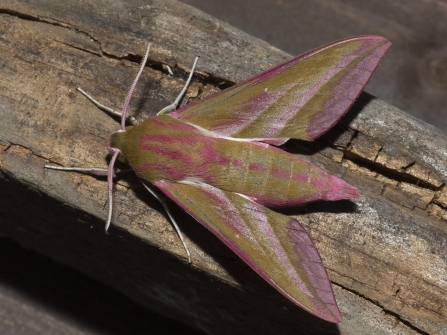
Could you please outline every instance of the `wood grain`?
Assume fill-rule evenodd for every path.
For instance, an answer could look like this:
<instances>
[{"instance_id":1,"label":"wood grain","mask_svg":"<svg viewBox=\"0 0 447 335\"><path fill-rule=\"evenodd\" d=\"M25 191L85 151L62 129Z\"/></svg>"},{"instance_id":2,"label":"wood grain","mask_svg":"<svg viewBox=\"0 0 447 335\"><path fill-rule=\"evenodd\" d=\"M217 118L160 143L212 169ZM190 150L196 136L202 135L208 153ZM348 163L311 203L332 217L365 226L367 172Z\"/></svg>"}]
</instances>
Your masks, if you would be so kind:
<instances>
[{"instance_id":1,"label":"wood grain","mask_svg":"<svg viewBox=\"0 0 447 335\"><path fill-rule=\"evenodd\" d=\"M107 197L107 186L105 180L80 174L44 170L43 165L49 162L66 166L106 166L107 152L104 147L110 133L117 129L117 122L97 109L75 90L80 86L107 106L121 107L148 40L152 40L150 59L130 107L139 120L155 113L173 100L180 89L195 56L201 55L196 80L186 96L192 100L253 75L286 59L290 56L194 9L173 1L113 1L95 2L7 1L1 9L0 144L0 190L4 205L0 209L0 233L117 289L144 306L175 318L209 334L349 334L362 332L372 334L446 333L447 315L447 247L446 134L365 93L338 126L316 143L290 142L287 148L360 188L362 196L357 202L318 203L285 211L297 216L312 236L328 269L345 320L338 326L319 320L290 303L265 283L209 233L179 209L172 206L192 253L192 265L187 264L182 246L158 204L131 174L121 174L116 185L114 217L109 235L103 234ZM169 76L166 65L174 69L174 76Z\"/></svg>"}]
</instances>

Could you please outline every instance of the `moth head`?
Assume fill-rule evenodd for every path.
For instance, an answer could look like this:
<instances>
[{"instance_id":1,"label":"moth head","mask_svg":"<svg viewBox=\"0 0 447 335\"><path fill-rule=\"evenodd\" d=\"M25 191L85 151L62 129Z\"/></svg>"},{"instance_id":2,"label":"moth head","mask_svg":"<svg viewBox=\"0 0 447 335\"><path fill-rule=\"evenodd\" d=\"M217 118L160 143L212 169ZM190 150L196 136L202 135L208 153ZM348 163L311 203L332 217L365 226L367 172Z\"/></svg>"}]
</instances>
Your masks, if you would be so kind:
<instances>
[{"instance_id":1,"label":"moth head","mask_svg":"<svg viewBox=\"0 0 447 335\"><path fill-rule=\"evenodd\" d=\"M119 149L120 153L118 156L118 160L121 162L126 162L125 156L124 156L123 152L125 147L126 139L126 131L133 127L134 126L128 126L124 131L120 130L117 131L111 134L109 140L109 144L108 149L112 151L111 148Z\"/></svg>"}]
</instances>

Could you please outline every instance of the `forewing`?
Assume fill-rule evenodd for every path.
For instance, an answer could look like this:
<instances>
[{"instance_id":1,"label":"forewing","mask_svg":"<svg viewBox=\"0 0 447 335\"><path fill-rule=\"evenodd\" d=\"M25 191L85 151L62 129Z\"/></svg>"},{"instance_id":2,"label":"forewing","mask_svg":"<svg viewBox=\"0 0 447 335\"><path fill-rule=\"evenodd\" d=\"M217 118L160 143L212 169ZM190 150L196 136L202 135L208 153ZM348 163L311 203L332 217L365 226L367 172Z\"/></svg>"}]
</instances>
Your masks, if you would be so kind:
<instances>
[{"instance_id":1,"label":"forewing","mask_svg":"<svg viewBox=\"0 0 447 335\"><path fill-rule=\"evenodd\" d=\"M297 220L275 212L239 194L223 191L206 184L185 184L160 181L155 183L164 193L213 233L260 275L280 292L296 304L314 314L331 322L340 322L342 318L333 295L331 285L320 257L312 241L309 236Z\"/></svg>"},{"instance_id":2,"label":"forewing","mask_svg":"<svg viewBox=\"0 0 447 335\"><path fill-rule=\"evenodd\" d=\"M204 100L173 112L173 116L223 136L266 141L274 144L278 144L290 138L313 140L331 128L349 108L367 83L372 73L391 44L388 40L379 36L361 36L343 40L315 49L260 74L228 89L213 95Z\"/></svg>"}]
</instances>

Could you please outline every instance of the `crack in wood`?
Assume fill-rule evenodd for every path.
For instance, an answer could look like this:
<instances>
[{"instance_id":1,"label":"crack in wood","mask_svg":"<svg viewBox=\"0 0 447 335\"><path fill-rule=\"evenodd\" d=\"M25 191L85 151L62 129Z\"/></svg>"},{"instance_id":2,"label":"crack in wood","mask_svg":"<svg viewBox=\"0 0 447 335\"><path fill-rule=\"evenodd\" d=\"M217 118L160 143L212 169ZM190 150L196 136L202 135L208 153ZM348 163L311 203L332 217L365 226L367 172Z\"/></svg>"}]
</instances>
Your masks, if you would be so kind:
<instances>
[{"instance_id":1,"label":"crack in wood","mask_svg":"<svg viewBox=\"0 0 447 335\"><path fill-rule=\"evenodd\" d=\"M378 307L384 312L382 313L392 316L396 321L397 324L398 322L416 332L419 334L424 335L428 335L430 334L426 332L415 326L408 321L403 319L402 319L400 315L392 311L387 309L383 306L377 301L371 299L357 291L352 289L345 286L340 285L336 283L333 283L334 286L338 286L343 289L360 298L365 300Z\"/></svg>"},{"instance_id":2,"label":"crack in wood","mask_svg":"<svg viewBox=\"0 0 447 335\"><path fill-rule=\"evenodd\" d=\"M60 22L61 21L52 20L48 18L44 18L37 16L29 14L27 14L17 11L13 10L3 9L0 8L0 14L5 14L19 18L25 20L30 21L47 23L56 26L67 28L71 28L70 25Z\"/></svg>"},{"instance_id":3,"label":"crack in wood","mask_svg":"<svg viewBox=\"0 0 447 335\"><path fill-rule=\"evenodd\" d=\"M365 158L347 149L345 152L344 159L354 163L345 165L347 167L360 172L364 175L369 175L371 178L379 180L382 176L383 186L381 194L385 196L391 200L411 209L418 207L424 210L428 210L428 205L437 202L441 208L445 208L444 202L439 203L436 199L439 199L441 195L445 193L443 185L438 187L427 181L417 177L417 174L409 173L403 169L400 171L392 169ZM418 166L418 162L414 161L408 166ZM363 169L372 173L365 173ZM388 183L386 179L390 179Z\"/></svg>"}]
</instances>

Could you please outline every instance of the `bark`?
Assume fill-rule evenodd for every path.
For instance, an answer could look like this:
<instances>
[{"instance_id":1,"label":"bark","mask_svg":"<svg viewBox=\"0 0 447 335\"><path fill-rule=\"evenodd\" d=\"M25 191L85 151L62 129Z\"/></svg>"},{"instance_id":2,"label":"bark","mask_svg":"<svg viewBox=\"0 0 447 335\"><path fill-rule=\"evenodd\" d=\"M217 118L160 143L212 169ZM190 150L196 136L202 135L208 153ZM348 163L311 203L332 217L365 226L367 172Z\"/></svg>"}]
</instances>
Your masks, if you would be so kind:
<instances>
[{"instance_id":1,"label":"bark","mask_svg":"<svg viewBox=\"0 0 447 335\"><path fill-rule=\"evenodd\" d=\"M359 188L362 196L359 200L333 203L324 202L287 210L287 214L296 215L314 239L329 273L344 320L339 326L326 323L294 306L255 274L212 235L178 208L172 207L192 254L192 265L187 264L184 249L157 201L148 194L131 173L118 175L116 186L113 223L108 235L104 235L104 222L107 215L107 185L106 180L81 174L44 170L46 162L66 166L106 166L108 154L104 146L110 134L119 127L116 121L96 108L75 90L81 87L107 106L121 107L148 41L152 41L150 60L131 103L131 111L140 121L172 102L180 90L195 56L201 56L195 81L188 91L187 98L193 100L260 72L286 59L290 56L197 10L174 1L121 1L100 2L6 1L1 8L0 145L0 192L2 199L0 233L113 287L144 306L184 322L209 334L327 334L442 333L447 331L447 243L446 134L365 93L336 127L316 143L289 142L286 149L301 155Z\"/></svg>"}]
</instances>

